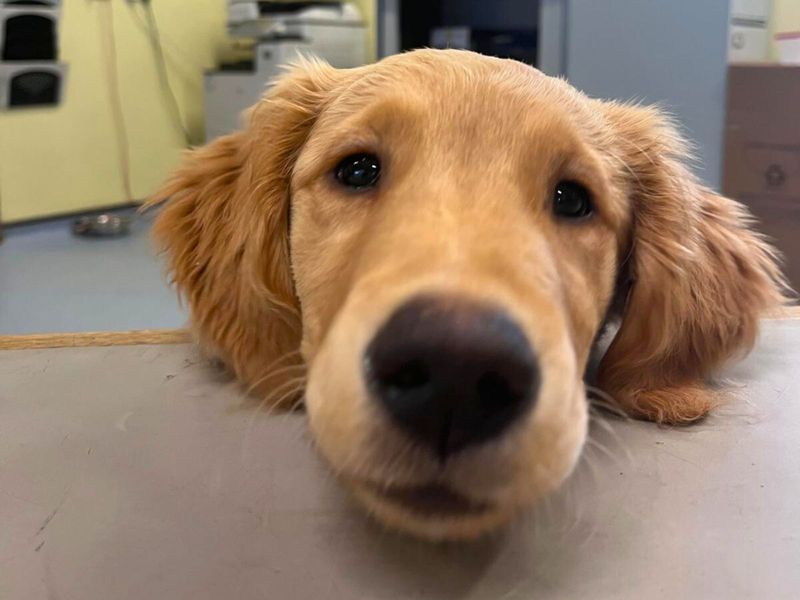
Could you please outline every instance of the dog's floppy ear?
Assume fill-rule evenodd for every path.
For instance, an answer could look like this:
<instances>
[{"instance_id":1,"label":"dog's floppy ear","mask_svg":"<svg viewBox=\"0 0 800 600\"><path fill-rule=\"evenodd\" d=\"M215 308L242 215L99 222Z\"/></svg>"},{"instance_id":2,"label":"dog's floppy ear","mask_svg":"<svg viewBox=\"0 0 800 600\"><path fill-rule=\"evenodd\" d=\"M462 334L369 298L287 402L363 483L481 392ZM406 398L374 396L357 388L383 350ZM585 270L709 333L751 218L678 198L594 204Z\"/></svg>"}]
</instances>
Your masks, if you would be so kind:
<instances>
[{"instance_id":1,"label":"dog's floppy ear","mask_svg":"<svg viewBox=\"0 0 800 600\"><path fill-rule=\"evenodd\" d=\"M169 272L183 298L188 301L193 329L204 346L228 364L240 379L263 390L275 389L281 378L265 380L268 370L285 357L280 366L292 363L288 354L298 349L301 329L299 311L291 274L288 243L289 183L294 160L324 103L343 73L321 62L304 61L280 79L248 113L246 127L189 153L185 162L148 204L166 203L154 225L154 237L167 256Z\"/></svg>"},{"instance_id":2,"label":"dog's floppy ear","mask_svg":"<svg viewBox=\"0 0 800 600\"><path fill-rule=\"evenodd\" d=\"M714 394L704 386L704 378L728 357L749 350L755 339L761 314L784 303L785 283L776 262L776 253L752 227L753 219L743 206L702 186L686 167L687 146L671 122L657 109L605 103L601 106L613 131L615 152L626 166L626 186L630 195L633 217L630 253L622 272L629 279L621 326L601 364L599 374L599 385L617 400L628 413L660 422L683 423L701 418L716 404Z\"/></svg>"}]
</instances>

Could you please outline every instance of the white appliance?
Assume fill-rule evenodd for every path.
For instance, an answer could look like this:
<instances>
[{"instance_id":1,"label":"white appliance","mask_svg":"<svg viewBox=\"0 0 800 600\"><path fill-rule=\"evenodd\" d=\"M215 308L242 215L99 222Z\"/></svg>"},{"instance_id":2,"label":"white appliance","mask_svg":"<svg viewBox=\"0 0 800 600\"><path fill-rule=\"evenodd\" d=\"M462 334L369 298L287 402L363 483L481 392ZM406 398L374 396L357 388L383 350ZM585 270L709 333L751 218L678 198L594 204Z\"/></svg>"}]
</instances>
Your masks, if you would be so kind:
<instances>
[{"instance_id":1,"label":"white appliance","mask_svg":"<svg viewBox=\"0 0 800 600\"><path fill-rule=\"evenodd\" d=\"M731 16L729 32L728 59L729 63L747 63L768 61L769 56L769 45L770 41L768 27L772 4L771 0L731 0Z\"/></svg>"},{"instance_id":2,"label":"white appliance","mask_svg":"<svg viewBox=\"0 0 800 600\"><path fill-rule=\"evenodd\" d=\"M271 80L281 73L281 68L296 59L299 54L318 56L338 68L349 68L364 64L366 57L366 44L365 27L357 8L347 2L269 2L253 0L229 0L229 34L234 37L255 39L252 59L243 63L224 65L219 70L205 73L205 101L206 139L210 140L240 128L240 113L257 102Z\"/></svg>"}]
</instances>

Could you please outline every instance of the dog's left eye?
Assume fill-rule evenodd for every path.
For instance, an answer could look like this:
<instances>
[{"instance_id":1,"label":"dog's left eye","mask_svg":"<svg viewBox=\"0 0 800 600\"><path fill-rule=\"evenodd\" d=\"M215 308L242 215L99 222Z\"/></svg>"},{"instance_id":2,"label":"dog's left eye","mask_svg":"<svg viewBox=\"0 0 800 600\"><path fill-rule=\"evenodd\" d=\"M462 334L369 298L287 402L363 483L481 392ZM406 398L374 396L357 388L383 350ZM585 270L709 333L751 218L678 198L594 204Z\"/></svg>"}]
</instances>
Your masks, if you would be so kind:
<instances>
[{"instance_id":1,"label":"dog's left eye","mask_svg":"<svg viewBox=\"0 0 800 600\"><path fill-rule=\"evenodd\" d=\"M576 182L570 181L562 181L555 187L553 202L553 209L556 215L563 218L574 219L582 218L590 216L594 210L590 194L586 188Z\"/></svg>"},{"instance_id":2,"label":"dog's left eye","mask_svg":"<svg viewBox=\"0 0 800 600\"><path fill-rule=\"evenodd\" d=\"M380 174L380 163L378 159L375 155L364 153L349 156L343 159L336 167L334 172L337 180L343 185L358 190L364 189L374 186L378 181Z\"/></svg>"}]
</instances>

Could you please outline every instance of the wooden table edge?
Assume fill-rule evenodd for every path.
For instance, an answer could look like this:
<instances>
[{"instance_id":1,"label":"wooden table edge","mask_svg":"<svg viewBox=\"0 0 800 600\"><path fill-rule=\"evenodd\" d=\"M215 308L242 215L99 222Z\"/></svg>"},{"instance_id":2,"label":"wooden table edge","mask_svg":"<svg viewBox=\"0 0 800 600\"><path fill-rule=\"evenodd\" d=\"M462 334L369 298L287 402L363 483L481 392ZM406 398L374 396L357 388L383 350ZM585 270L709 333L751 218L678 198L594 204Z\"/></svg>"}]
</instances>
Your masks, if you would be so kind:
<instances>
[{"instance_id":1,"label":"wooden table edge","mask_svg":"<svg viewBox=\"0 0 800 600\"><path fill-rule=\"evenodd\" d=\"M160 345L189 343L193 340L191 335L186 329L158 329L154 330L139 330L116 332L93 332L19 335L0 336L0 350L41 349L79 347L95 347L137 345Z\"/></svg>"},{"instance_id":2,"label":"wooden table edge","mask_svg":"<svg viewBox=\"0 0 800 600\"><path fill-rule=\"evenodd\" d=\"M793 305L784 307L771 311L764 315L764 318L770 320L784 319L785 320L800 319L800 305Z\"/></svg>"}]
</instances>

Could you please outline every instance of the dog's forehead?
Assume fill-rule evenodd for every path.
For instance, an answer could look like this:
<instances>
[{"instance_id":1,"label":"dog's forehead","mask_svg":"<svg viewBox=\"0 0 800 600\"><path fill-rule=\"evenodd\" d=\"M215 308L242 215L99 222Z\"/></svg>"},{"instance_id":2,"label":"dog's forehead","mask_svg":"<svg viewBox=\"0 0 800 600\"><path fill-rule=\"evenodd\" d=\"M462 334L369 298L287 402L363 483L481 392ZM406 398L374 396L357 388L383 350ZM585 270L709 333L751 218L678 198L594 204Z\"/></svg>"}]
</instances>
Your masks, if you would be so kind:
<instances>
[{"instance_id":1,"label":"dog's forehead","mask_svg":"<svg viewBox=\"0 0 800 600\"><path fill-rule=\"evenodd\" d=\"M580 103L582 95L563 80L550 77L532 67L516 61L483 56L457 51L427 53L420 51L397 56L364 68L359 74L334 91L330 99L329 113L340 116L366 108L380 101L401 102L425 107L427 113L441 117L449 115L459 118L470 112L479 112L484 116L492 112L520 110L564 108Z\"/></svg>"},{"instance_id":2,"label":"dog's forehead","mask_svg":"<svg viewBox=\"0 0 800 600\"><path fill-rule=\"evenodd\" d=\"M363 68L359 83L364 84L362 88L385 83L416 83L436 89L437 85L445 88L462 84L471 85L505 80L521 83L526 80L544 82L548 80L557 81L531 66L514 60L486 56L470 52L455 50L439 51L419 50L412 52L395 55Z\"/></svg>"},{"instance_id":3,"label":"dog's forehead","mask_svg":"<svg viewBox=\"0 0 800 600\"><path fill-rule=\"evenodd\" d=\"M552 138L557 133L577 138L585 125L593 120L587 98L563 80L547 76L532 67L516 61L492 58L458 51L429 53L422 51L391 58L361 69L332 90L311 137L334 138L360 131L370 131L380 136L388 132L401 130L404 136L413 130L424 131L426 136L444 143L453 135L481 138L487 144L493 139L499 143L516 139Z\"/></svg>"}]
</instances>

